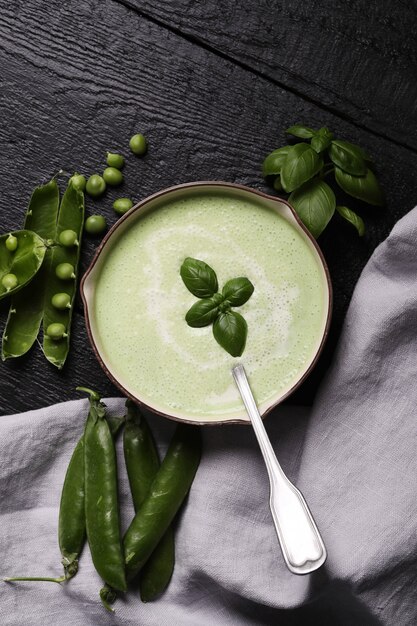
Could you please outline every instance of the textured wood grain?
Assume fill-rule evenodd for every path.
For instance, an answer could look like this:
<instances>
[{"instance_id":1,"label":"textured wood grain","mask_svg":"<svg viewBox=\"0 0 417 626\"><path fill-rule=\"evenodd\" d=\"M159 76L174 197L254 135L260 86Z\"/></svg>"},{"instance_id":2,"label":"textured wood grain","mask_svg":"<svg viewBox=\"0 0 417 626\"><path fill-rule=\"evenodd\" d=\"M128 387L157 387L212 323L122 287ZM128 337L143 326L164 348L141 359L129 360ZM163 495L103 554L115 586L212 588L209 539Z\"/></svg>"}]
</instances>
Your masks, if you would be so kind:
<instances>
[{"instance_id":1,"label":"textured wood grain","mask_svg":"<svg viewBox=\"0 0 417 626\"><path fill-rule=\"evenodd\" d=\"M220 2L201 0L119 0L171 28L176 29L188 37L238 61L259 73L358 124L416 149L417 145L417 7L415 2L393 2L389 0L312 0L245 1L225 0Z\"/></svg>"},{"instance_id":2,"label":"textured wood grain","mask_svg":"<svg viewBox=\"0 0 417 626\"><path fill-rule=\"evenodd\" d=\"M364 209L369 234L360 241L348 225L335 222L320 241L331 269L335 290L335 310L330 342L321 364L297 398L308 403L332 352L355 281L374 247L385 237L393 223L413 206L417 197L416 158L412 152L355 127L331 113L216 54L142 17L136 12L110 0L61 3L30 0L10 3L1 0L0 43L0 102L2 121L0 128L0 231L19 227L32 188L61 168L90 174L103 168L106 150L120 150L128 157L125 170L126 183L117 191L109 191L103 199L87 202L87 213L103 212L112 224L116 218L110 206L114 198L123 194L137 200L159 189L181 182L205 179L234 181L265 189L259 169L265 153L286 141L281 130L300 119L314 126L327 125L347 139L360 143L371 153L379 167L381 181L388 193L388 209ZM100 369L87 342L80 303L78 304L73 331L72 351L63 372L58 372L43 359L38 347L22 360L0 365L0 413L16 412L75 397L74 387L80 384L95 387L105 394L117 393ZM128 154L127 142L133 132L145 132L151 147L144 160ZM86 239L82 261L85 270L96 246L96 240ZM6 307L0 306L2 328Z\"/></svg>"}]
</instances>

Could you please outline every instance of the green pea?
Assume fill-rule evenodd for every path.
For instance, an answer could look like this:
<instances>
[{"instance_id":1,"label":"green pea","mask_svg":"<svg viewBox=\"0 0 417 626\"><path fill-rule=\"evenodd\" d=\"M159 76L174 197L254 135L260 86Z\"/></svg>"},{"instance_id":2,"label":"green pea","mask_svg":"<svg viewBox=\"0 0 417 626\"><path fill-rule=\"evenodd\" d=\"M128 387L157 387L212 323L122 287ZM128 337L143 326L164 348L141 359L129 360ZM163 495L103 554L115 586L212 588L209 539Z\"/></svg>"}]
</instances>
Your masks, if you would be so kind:
<instances>
[{"instance_id":1,"label":"green pea","mask_svg":"<svg viewBox=\"0 0 417 626\"><path fill-rule=\"evenodd\" d=\"M18 280L16 275L11 273L4 275L1 282L2 282L3 287L8 291L15 288L18 284Z\"/></svg>"},{"instance_id":2,"label":"green pea","mask_svg":"<svg viewBox=\"0 0 417 626\"><path fill-rule=\"evenodd\" d=\"M70 181L75 189L79 191L84 191L86 187L86 180L85 176L81 174L75 173L70 179Z\"/></svg>"},{"instance_id":3,"label":"green pea","mask_svg":"<svg viewBox=\"0 0 417 626\"><path fill-rule=\"evenodd\" d=\"M106 161L108 166L111 167L119 169L119 170L123 168L125 161L124 157L121 155L116 153L112 153L108 152L107 155Z\"/></svg>"},{"instance_id":4,"label":"green pea","mask_svg":"<svg viewBox=\"0 0 417 626\"><path fill-rule=\"evenodd\" d=\"M84 230L89 234L93 235L97 235L101 234L105 231L107 227L107 223L105 217L100 215L92 215L86 219L84 226Z\"/></svg>"},{"instance_id":5,"label":"green pea","mask_svg":"<svg viewBox=\"0 0 417 626\"><path fill-rule=\"evenodd\" d=\"M75 278L74 266L69 263L62 263L56 266L55 272L56 276L62 280L70 280Z\"/></svg>"},{"instance_id":6,"label":"green pea","mask_svg":"<svg viewBox=\"0 0 417 626\"><path fill-rule=\"evenodd\" d=\"M59 243L65 247L69 247L78 246L79 244L78 240L77 239L77 233L73 230L68 229L62 231L59 236Z\"/></svg>"},{"instance_id":7,"label":"green pea","mask_svg":"<svg viewBox=\"0 0 417 626\"><path fill-rule=\"evenodd\" d=\"M129 144L130 150L135 154L139 156L144 155L147 151L147 141L143 134L136 134L130 138Z\"/></svg>"},{"instance_id":8,"label":"green pea","mask_svg":"<svg viewBox=\"0 0 417 626\"><path fill-rule=\"evenodd\" d=\"M101 176L97 174L92 174L89 178L86 184L86 190L89 195L93 197L99 197L105 192L106 188L106 182Z\"/></svg>"},{"instance_id":9,"label":"green pea","mask_svg":"<svg viewBox=\"0 0 417 626\"><path fill-rule=\"evenodd\" d=\"M111 186L116 186L120 185L123 181L123 176L122 172L118 169L114 167L107 167L103 172L103 178L106 183Z\"/></svg>"},{"instance_id":10,"label":"green pea","mask_svg":"<svg viewBox=\"0 0 417 626\"><path fill-rule=\"evenodd\" d=\"M133 204L133 202L128 198L119 198L114 201L113 206L114 211L118 214L122 215L132 208Z\"/></svg>"},{"instance_id":11,"label":"green pea","mask_svg":"<svg viewBox=\"0 0 417 626\"><path fill-rule=\"evenodd\" d=\"M52 306L56 308L56 309L63 310L67 308L71 308L71 299L69 294L63 292L55 294L52 298L51 301Z\"/></svg>"},{"instance_id":12,"label":"green pea","mask_svg":"<svg viewBox=\"0 0 417 626\"><path fill-rule=\"evenodd\" d=\"M6 249L12 252L13 252L17 249L18 245L18 239L14 235L10 234L6 240L5 243Z\"/></svg>"},{"instance_id":13,"label":"green pea","mask_svg":"<svg viewBox=\"0 0 417 626\"><path fill-rule=\"evenodd\" d=\"M48 336L49 337L54 340L59 340L67 336L65 327L63 324L59 323L52 323L47 327L46 332Z\"/></svg>"}]
</instances>

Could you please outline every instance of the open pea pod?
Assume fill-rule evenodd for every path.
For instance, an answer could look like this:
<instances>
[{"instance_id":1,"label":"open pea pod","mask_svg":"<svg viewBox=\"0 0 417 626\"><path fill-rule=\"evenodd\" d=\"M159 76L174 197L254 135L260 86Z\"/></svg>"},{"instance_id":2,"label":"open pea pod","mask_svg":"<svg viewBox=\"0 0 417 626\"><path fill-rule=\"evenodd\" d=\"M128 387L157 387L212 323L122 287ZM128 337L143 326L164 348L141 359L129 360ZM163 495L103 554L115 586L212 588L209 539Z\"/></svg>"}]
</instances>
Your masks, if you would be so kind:
<instances>
[{"instance_id":1,"label":"open pea pod","mask_svg":"<svg viewBox=\"0 0 417 626\"><path fill-rule=\"evenodd\" d=\"M23 288L13 295L6 325L3 336L1 357L4 360L21 356L30 350L38 335L44 308L44 296L49 266L51 261L52 249L47 249L44 260L36 276ZM59 204L59 190L55 178L44 185L35 188L30 200L24 223L24 228L33 231L46 240L55 239L56 226Z\"/></svg>"},{"instance_id":2,"label":"open pea pod","mask_svg":"<svg viewBox=\"0 0 417 626\"><path fill-rule=\"evenodd\" d=\"M59 369L63 367L69 351L70 329L77 283L77 274L84 221L84 194L78 190L70 183L62 198L56 230L56 238L58 242L62 232L68 230L76 232L76 244L69 246L57 245L52 252L51 265L49 269L45 294L43 324L43 350L46 358ZM64 263L69 264L73 267L73 276L67 280L63 280L56 275L56 267ZM63 309L56 308L52 303L53 296L61 293L67 294L69 298L68 306ZM57 339L48 336L48 327L52 324L62 324L65 330L61 338Z\"/></svg>"},{"instance_id":3,"label":"open pea pod","mask_svg":"<svg viewBox=\"0 0 417 626\"><path fill-rule=\"evenodd\" d=\"M23 230L0 236L0 299L13 294L23 288L32 280L39 270L44 259L47 248L42 238L38 236L35 232L27 230ZM9 239L10 235L15 238L17 247L13 250L9 250L6 245L6 241Z\"/></svg>"}]
</instances>

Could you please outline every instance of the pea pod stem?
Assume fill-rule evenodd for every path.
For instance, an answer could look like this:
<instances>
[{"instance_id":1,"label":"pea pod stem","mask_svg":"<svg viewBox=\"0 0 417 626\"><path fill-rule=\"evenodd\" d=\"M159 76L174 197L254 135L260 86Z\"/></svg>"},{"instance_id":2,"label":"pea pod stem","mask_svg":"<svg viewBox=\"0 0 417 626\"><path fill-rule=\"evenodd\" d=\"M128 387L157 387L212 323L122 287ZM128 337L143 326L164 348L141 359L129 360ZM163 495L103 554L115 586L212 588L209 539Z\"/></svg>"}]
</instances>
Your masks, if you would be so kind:
<instances>
[{"instance_id":1,"label":"pea pod stem","mask_svg":"<svg viewBox=\"0 0 417 626\"><path fill-rule=\"evenodd\" d=\"M115 602L117 595L114 589L107 584L105 584L99 593L101 601L104 607L110 612L114 613L116 611L110 606Z\"/></svg>"},{"instance_id":2,"label":"pea pod stem","mask_svg":"<svg viewBox=\"0 0 417 626\"><path fill-rule=\"evenodd\" d=\"M67 577L66 576L62 576L62 577L55 578L49 577L18 577L4 578L3 581L5 582L28 581L54 582L60 584L66 581Z\"/></svg>"},{"instance_id":3,"label":"pea pod stem","mask_svg":"<svg viewBox=\"0 0 417 626\"><path fill-rule=\"evenodd\" d=\"M99 394L95 391L83 386L79 386L75 388L78 391L83 392L89 395L90 397L90 401L99 402L101 398Z\"/></svg>"}]
</instances>

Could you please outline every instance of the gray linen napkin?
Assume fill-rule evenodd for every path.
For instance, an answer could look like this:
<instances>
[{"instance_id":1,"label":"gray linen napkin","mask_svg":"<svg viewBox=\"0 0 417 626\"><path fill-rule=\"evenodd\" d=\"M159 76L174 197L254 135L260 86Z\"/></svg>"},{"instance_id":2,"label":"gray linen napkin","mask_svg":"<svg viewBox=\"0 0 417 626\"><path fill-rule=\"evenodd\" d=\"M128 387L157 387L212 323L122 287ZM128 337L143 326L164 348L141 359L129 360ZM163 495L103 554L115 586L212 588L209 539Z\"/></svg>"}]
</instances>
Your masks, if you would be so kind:
<instances>
[{"instance_id":1,"label":"gray linen napkin","mask_svg":"<svg viewBox=\"0 0 417 626\"><path fill-rule=\"evenodd\" d=\"M204 456L186 505L176 522L176 569L167 592L158 601L144 605L133 592L118 600L114 617L102 609L97 596L101 583L93 568L87 548L83 554L78 575L66 586L44 583L0 584L0 624L7 626L91 626L111 624L153 626L305 625L311 623L356 626L375 624L405 626L417 623L417 434L415 408L417 404L417 208L399 222L387 240L375 252L358 282L333 365L312 409L281 406L266 420L267 429L282 465L303 492L313 512L328 549L328 562L319 572L299 578L286 571L268 509L268 480L251 428L234 426L204 429ZM27 413L0 418L0 543L1 547L0 576L24 575L61 575L60 557L56 539L59 496L68 460L82 430L87 408L86 400L78 400ZM119 443L122 524L125 529L133 513ZM156 416L148 416L163 454L173 431L173 425ZM107 400L112 415L123 414L122 399Z\"/></svg>"}]
</instances>

